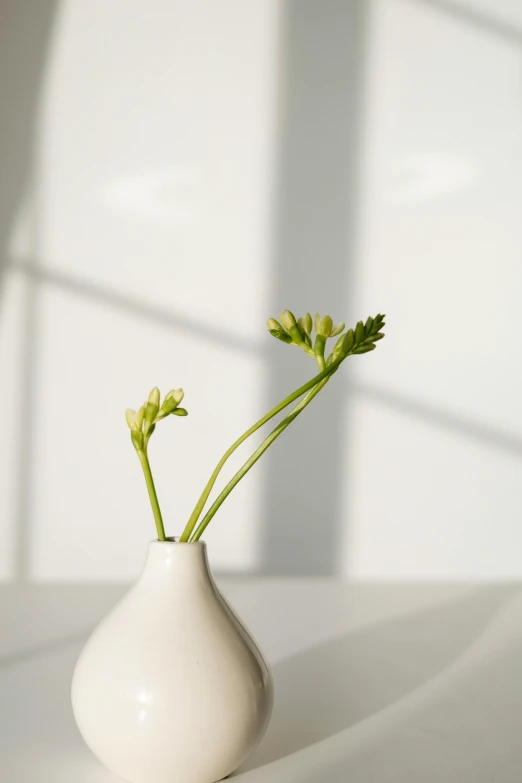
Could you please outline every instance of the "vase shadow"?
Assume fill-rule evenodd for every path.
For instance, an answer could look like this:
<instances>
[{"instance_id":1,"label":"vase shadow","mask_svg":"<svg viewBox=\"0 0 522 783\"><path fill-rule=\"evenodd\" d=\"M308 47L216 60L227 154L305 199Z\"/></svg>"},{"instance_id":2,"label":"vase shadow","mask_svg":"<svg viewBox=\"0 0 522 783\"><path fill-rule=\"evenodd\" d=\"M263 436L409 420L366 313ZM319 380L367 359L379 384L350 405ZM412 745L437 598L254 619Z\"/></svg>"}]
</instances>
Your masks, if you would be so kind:
<instances>
[{"instance_id":1,"label":"vase shadow","mask_svg":"<svg viewBox=\"0 0 522 783\"><path fill-rule=\"evenodd\" d=\"M412 614L350 633L282 660L273 667L276 698L272 719L263 741L250 757L234 774L238 774L258 768L336 734L377 713L426 684L469 648L512 593L510 588L497 587L478 590L472 594L418 613Z\"/></svg>"}]
</instances>

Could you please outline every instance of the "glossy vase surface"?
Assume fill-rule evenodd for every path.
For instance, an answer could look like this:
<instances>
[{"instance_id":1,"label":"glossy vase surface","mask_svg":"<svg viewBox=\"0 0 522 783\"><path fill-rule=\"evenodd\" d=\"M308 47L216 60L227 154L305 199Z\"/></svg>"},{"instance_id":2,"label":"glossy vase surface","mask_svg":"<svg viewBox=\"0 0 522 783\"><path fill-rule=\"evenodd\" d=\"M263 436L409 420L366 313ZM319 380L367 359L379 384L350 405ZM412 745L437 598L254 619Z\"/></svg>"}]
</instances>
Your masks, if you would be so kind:
<instances>
[{"instance_id":1,"label":"glossy vase surface","mask_svg":"<svg viewBox=\"0 0 522 783\"><path fill-rule=\"evenodd\" d=\"M72 686L72 705L78 727L87 745L106 767L130 783L213 783L227 776L245 760L261 739L270 718L273 697L270 671L255 641L220 593L209 569L206 546L203 542L187 544L170 541L150 543L145 566L140 578L95 630L84 647L75 669Z\"/></svg>"}]
</instances>

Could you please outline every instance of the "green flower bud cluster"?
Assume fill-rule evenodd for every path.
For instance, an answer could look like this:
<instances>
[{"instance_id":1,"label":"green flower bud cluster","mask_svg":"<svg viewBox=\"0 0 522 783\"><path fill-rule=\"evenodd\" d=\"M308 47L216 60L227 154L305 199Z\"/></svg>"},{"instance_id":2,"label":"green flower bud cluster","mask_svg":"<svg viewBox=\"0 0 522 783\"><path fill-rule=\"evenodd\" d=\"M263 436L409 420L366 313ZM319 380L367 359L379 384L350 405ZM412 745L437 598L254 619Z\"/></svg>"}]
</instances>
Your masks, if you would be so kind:
<instances>
[{"instance_id":1,"label":"green flower bud cluster","mask_svg":"<svg viewBox=\"0 0 522 783\"><path fill-rule=\"evenodd\" d=\"M333 319L328 315L321 316L318 312L313 319L309 312L297 320L291 311L285 310L280 315L280 322L272 318L268 320L267 324L270 334L284 342L299 346L307 353L317 360L320 366L324 366L324 352L327 339L339 335L344 329L346 325L342 322L334 325ZM312 341L312 334L315 328L315 342Z\"/></svg>"},{"instance_id":2,"label":"green flower bud cluster","mask_svg":"<svg viewBox=\"0 0 522 783\"><path fill-rule=\"evenodd\" d=\"M188 416L187 410L179 406L185 394L181 388L169 391L160 406L161 397L159 389L155 387L150 393L147 401L136 411L132 409L126 409L126 420L131 432L131 439L136 450L140 451L146 448L149 439L159 421L171 414L178 416Z\"/></svg>"},{"instance_id":3,"label":"green flower bud cluster","mask_svg":"<svg viewBox=\"0 0 522 783\"><path fill-rule=\"evenodd\" d=\"M315 356L312 346L311 336L312 330L312 319L309 313L297 320L290 310L286 310L280 313L280 322L272 318L268 319L267 324L268 329L271 335L286 343L295 345L300 347L313 357Z\"/></svg>"},{"instance_id":4,"label":"green flower bud cluster","mask_svg":"<svg viewBox=\"0 0 522 783\"><path fill-rule=\"evenodd\" d=\"M370 316L365 323L359 321L354 329L350 329L339 338L326 364L330 364L340 358L345 358L349 355L363 354L374 350L378 341L384 338L385 334L380 331L385 325L385 315L379 314L374 318Z\"/></svg>"},{"instance_id":5,"label":"green flower bud cluster","mask_svg":"<svg viewBox=\"0 0 522 783\"><path fill-rule=\"evenodd\" d=\"M299 323L291 311L286 310L280 313L280 322L272 318L267 321L267 325L270 333L278 339L284 342L302 347L304 350L313 355L309 332L304 324L304 319L299 318ZM311 322L309 314L307 315Z\"/></svg>"},{"instance_id":6,"label":"green flower bud cluster","mask_svg":"<svg viewBox=\"0 0 522 783\"><path fill-rule=\"evenodd\" d=\"M315 358L320 368L331 365L332 362L352 354L361 354L374 350L376 342L385 336L379 331L384 325L384 315L379 314L374 318L370 316L364 324L361 320L355 328L344 332L345 322L334 323L330 315L321 316L318 312L313 320L309 312L296 319L291 311L285 310L280 315L280 321L270 318L267 322L268 329L271 335L286 343L299 346L310 355ZM339 336L330 357L325 361L325 351L327 339ZM315 330L315 340L312 341L312 330Z\"/></svg>"}]
</instances>

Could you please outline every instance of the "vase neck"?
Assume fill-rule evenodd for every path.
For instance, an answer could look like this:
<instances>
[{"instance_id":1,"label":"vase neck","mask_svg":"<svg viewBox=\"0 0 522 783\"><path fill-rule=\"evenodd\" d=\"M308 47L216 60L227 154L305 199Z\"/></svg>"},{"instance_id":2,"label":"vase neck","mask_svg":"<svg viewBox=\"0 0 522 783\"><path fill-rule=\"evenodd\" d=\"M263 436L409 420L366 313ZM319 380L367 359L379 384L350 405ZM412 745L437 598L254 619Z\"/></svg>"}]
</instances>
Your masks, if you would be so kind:
<instances>
[{"instance_id":1,"label":"vase neck","mask_svg":"<svg viewBox=\"0 0 522 783\"><path fill-rule=\"evenodd\" d=\"M208 582L212 580L208 562L206 546L205 542L189 543L180 543L171 538L164 542L156 541L150 542L144 568L140 578L140 582L176 583L197 582Z\"/></svg>"}]
</instances>

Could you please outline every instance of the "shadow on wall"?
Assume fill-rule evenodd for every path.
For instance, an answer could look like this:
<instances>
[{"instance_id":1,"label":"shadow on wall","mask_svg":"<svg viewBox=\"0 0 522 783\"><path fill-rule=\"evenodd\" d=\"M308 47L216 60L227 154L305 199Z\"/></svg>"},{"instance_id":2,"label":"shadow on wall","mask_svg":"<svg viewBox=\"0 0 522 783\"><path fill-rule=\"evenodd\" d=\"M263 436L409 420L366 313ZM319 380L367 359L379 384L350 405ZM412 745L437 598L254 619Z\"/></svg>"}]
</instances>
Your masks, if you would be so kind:
<instances>
[{"instance_id":1,"label":"shadow on wall","mask_svg":"<svg viewBox=\"0 0 522 783\"><path fill-rule=\"evenodd\" d=\"M365 3L361 0L324 0L284 0L284 32L281 68L284 94L276 193L277 224L273 263L275 284L270 304L275 314L286 306L301 311L315 307L341 318L346 312L350 282L351 231L354 225L357 135L360 49ZM341 476L342 389L340 383L325 392L320 408L311 406L305 425L294 424L292 436L276 446L268 464L261 571L265 573L302 574L331 574L335 569L336 534ZM0 284L4 280L9 236L22 200L31 188L42 79L57 4L56 0L0 0L0 104L8 108L0 135L0 174L3 184L0 206ZM22 388L26 396L22 409L30 412L34 385L35 311L41 272L31 257L16 267L25 274L26 286ZM25 414L20 430L17 575L26 578L31 474L30 420ZM270 401L281 398L302 381L303 357L289 352L274 352L276 362L268 394ZM71 284L88 296L103 299L106 293L74 280ZM140 303L116 301L139 316L157 318L155 313L144 313ZM299 533L300 555L295 558L294 541ZM37 221L34 216L33 241L37 241ZM301 480L312 470L314 482ZM70 281L52 281L67 286Z\"/></svg>"},{"instance_id":2,"label":"shadow on wall","mask_svg":"<svg viewBox=\"0 0 522 783\"><path fill-rule=\"evenodd\" d=\"M35 132L38 118L39 96L49 40L56 9L56 0L41 0L37 3L27 0L0 0L0 105L2 109L2 121L0 127L0 180L2 184L0 191L0 268L2 284L6 263L9 237L21 203L29 189L33 173Z\"/></svg>"},{"instance_id":3,"label":"shadow on wall","mask_svg":"<svg viewBox=\"0 0 522 783\"><path fill-rule=\"evenodd\" d=\"M272 278L274 282L269 306L271 316L288 307L299 315L313 308L330 313L335 320L350 319L350 292L353 288L353 234L357 219L357 154L359 143L361 67L367 5L361 0L324 0L287 0L284 7L281 65L282 110L275 198L276 212ZM336 572L341 488L344 483L342 441L344 437L342 384L333 382L294 424L290 435L281 439L272 449L266 468L265 507L261 526L263 538L260 567L264 573L291 575L328 575ZM267 394L271 405L302 382L303 362L311 360L297 352L284 350L273 353L273 373Z\"/></svg>"},{"instance_id":4,"label":"shadow on wall","mask_svg":"<svg viewBox=\"0 0 522 783\"><path fill-rule=\"evenodd\" d=\"M5 274L8 258L10 236L22 202L30 193L34 172L40 96L47 54L57 7L56 0L0 0L0 104L2 115L0 126L0 259L0 297L5 283ZM36 282L27 277L24 293L24 307L21 343L23 349L21 386L23 397L20 407L21 415L19 426L19 453L16 568L18 577L26 578L28 510L27 505L30 476L27 469L31 448L30 437L31 425L30 416L33 388ZM38 229L33 215L33 234Z\"/></svg>"},{"instance_id":5,"label":"shadow on wall","mask_svg":"<svg viewBox=\"0 0 522 783\"><path fill-rule=\"evenodd\" d=\"M271 277L273 284L267 316L288 307L300 313L313 308L330 312L335 319L359 317L352 311L350 298L355 278L354 231L357 224L358 152L361 133L361 102L368 5L362 0L282 0L283 28L280 69L281 111L275 199L275 229ZM342 420L346 397L363 391L382 405L461 436L521 456L522 442L517 438L392 391L351 385L347 367L271 450L266 462L260 573L283 575L329 575L335 573L341 510L339 501L348 481L342 452L346 429ZM0 136L0 294L5 278L9 237L23 199L31 189L42 84L53 25L58 9L57 0L0 0L0 105L3 109ZM26 579L31 475L31 414L36 386L34 375L35 311L38 288L43 282L172 329L187 327L204 339L250 353L257 348L246 340L187 321L184 316L161 310L94 283L37 266L33 257L16 265L25 278L25 317L23 341L22 416L20 421L17 526L18 544L17 575ZM311 375L316 369L301 352L268 345L272 375L267 390L266 410L303 382L306 361ZM497 35L520 38L520 34L459 9L458 18ZM451 3L422 0L448 13ZM36 219L33 227L37 241Z\"/></svg>"}]
</instances>

